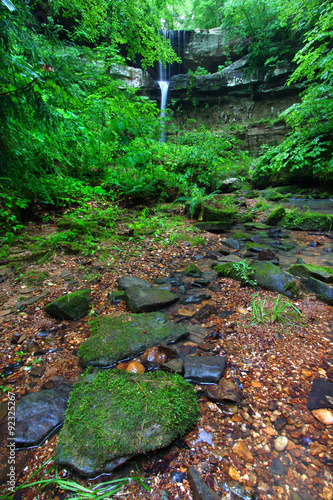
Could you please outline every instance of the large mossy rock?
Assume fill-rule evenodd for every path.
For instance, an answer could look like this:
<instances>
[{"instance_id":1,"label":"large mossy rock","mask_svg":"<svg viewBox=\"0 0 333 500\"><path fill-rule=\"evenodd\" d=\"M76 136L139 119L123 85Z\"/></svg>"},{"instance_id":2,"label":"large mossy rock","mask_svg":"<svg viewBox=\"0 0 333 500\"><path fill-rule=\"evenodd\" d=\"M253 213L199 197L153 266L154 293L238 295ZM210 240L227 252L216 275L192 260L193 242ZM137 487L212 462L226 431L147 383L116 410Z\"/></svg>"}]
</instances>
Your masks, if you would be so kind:
<instances>
[{"instance_id":1,"label":"large mossy rock","mask_svg":"<svg viewBox=\"0 0 333 500\"><path fill-rule=\"evenodd\" d=\"M288 210L286 214L283 218L280 224L284 227L290 229L298 230L317 231L330 231L332 227L333 221L333 215L323 214L311 212L302 212L298 210Z\"/></svg>"},{"instance_id":2,"label":"large mossy rock","mask_svg":"<svg viewBox=\"0 0 333 500\"><path fill-rule=\"evenodd\" d=\"M133 285L126 289L124 296L127 305L130 310L135 313L138 313L155 311L172 304L180 299L179 297L173 293L167 290L161 289L158 287L153 286L149 288L139 285Z\"/></svg>"},{"instance_id":3,"label":"large mossy rock","mask_svg":"<svg viewBox=\"0 0 333 500\"><path fill-rule=\"evenodd\" d=\"M88 314L89 310L89 306L90 294L91 291L88 287L87 289L79 290L63 296L48 304L44 307L44 311L51 316L56 319L63 320L77 320L82 318Z\"/></svg>"},{"instance_id":4,"label":"large mossy rock","mask_svg":"<svg viewBox=\"0 0 333 500\"><path fill-rule=\"evenodd\" d=\"M292 277L270 261L252 261L251 266L254 272L253 278L261 288L272 291L291 297L293 296L294 287L294 283Z\"/></svg>"},{"instance_id":5,"label":"large mossy rock","mask_svg":"<svg viewBox=\"0 0 333 500\"><path fill-rule=\"evenodd\" d=\"M321 266L313 265L306 264L296 263L289 268L289 273L302 278L307 278L312 277L320 281L328 283L333 283L333 268L325 266Z\"/></svg>"},{"instance_id":6,"label":"large mossy rock","mask_svg":"<svg viewBox=\"0 0 333 500\"><path fill-rule=\"evenodd\" d=\"M71 395L64 426L61 432L54 459L58 465L72 468L81 474L91 476L110 471L134 455L157 449L168 445L176 438L181 436L195 424L198 414L197 398L193 387L179 375L162 372L149 373L139 376L116 370L105 370L95 374L87 375L76 385Z\"/></svg>"},{"instance_id":7,"label":"large mossy rock","mask_svg":"<svg viewBox=\"0 0 333 500\"><path fill-rule=\"evenodd\" d=\"M237 211L236 208L226 209L219 209L205 204L204 207L204 213L203 218L205 222L212 222L227 221L236 219L237 215Z\"/></svg>"},{"instance_id":8,"label":"large mossy rock","mask_svg":"<svg viewBox=\"0 0 333 500\"><path fill-rule=\"evenodd\" d=\"M232 228L233 222L232 218L229 220L220 221L214 222L196 222L195 227L203 231L205 231L215 233L222 233Z\"/></svg>"},{"instance_id":9,"label":"large mossy rock","mask_svg":"<svg viewBox=\"0 0 333 500\"><path fill-rule=\"evenodd\" d=\"M78 354L83 366L93 366L106 367L114 365L120 360L129 359L160 343L171 343L176 341L181 338L186 337L189 333L187 329L184 325L172 323L165 314L158 312L152 312L143 314L125 314L120 317L106 316L97 318L92 322L91 337L84 343L80 347Z\"/></svg>"}]
</instances>

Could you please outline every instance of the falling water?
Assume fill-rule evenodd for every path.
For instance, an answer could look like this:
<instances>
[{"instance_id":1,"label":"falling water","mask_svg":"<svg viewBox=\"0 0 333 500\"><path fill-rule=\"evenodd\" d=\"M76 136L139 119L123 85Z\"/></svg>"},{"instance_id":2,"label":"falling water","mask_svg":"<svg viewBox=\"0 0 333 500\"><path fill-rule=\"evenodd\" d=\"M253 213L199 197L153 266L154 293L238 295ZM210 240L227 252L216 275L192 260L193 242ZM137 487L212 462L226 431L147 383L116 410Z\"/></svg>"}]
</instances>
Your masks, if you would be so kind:
<instances>
[{"instance_id":1,"label":"falling water","mask_svg":"<svg viewBox=\"0 0 333 500\"><path fill-rule=\"evenodd\" d=\"M182 59L182 63L176 63L164 62L164 66L161 60L158 66L158 81L161 91L161 96L160 115L162 122L162 131L160 139L161 142L166 142L166 133L164 121L166 105L167 105L168 91L170 80L173 75L180 74L185 72L184 65L184 51L186 39L186 31L178 31L162 30L161 32L164 38L170 41L171 46L177 54Z\"/></svg>"}]
</instances>

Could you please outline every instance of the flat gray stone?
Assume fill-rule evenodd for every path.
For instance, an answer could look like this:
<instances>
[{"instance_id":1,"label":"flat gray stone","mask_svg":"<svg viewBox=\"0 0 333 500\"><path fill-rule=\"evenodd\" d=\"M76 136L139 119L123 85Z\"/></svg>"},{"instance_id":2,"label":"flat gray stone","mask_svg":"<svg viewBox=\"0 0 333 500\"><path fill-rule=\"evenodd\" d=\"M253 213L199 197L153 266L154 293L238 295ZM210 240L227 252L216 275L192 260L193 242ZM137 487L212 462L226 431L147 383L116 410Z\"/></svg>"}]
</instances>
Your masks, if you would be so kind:
<instances>
[{"instance_id":1,"label":"flat gray stone","mask_svg":"<svg viewBox=\"0 0 333 500\"><path fill-rule=\"evenodd\" d=\"M227 365L227 357L211 356L186 356L184 359L184 377L189 381L201 384L218 383L223 376Z\"/></svg>"},{"instance_id":2,"label":"flat gray stone","mask_svg":"<svg viewBox=\"0 0 333 500\"><path fill-rule=\"evenodd\" d=\"M149 288L153 285L137 277L133 276L123 276L117 280L119 289L121 290L125 290L133 285L135 285L144 287Z\"/></svg>"},{"instance_id":3,"label":"flat gray stone","mask_svg":"<svg viewBox=\"0 0 333 500\"><path fill-rule=\"evenodd\" d=\"M38 445L57 427L64 422L69 395L72 387L67 385L62 385L54 389L46 389L39 392L31 393L25 396L17 403L16 410L16 418L15 441L18 447Z\"/></svg>"},{"instance_id":4,"label":"flat gray stone","mask_svg":"<svg viewBox=\"0 0 333 500\"><path fill-rule=\"evenodd\" d=\"M140 285L133 285L126 289L124 296L127 305L130 310L135 313L149 312L158 310L171 304L179 300L179 297L175 294L167 290L154 287L147 288Z\"/></svg>"}]
</instances>

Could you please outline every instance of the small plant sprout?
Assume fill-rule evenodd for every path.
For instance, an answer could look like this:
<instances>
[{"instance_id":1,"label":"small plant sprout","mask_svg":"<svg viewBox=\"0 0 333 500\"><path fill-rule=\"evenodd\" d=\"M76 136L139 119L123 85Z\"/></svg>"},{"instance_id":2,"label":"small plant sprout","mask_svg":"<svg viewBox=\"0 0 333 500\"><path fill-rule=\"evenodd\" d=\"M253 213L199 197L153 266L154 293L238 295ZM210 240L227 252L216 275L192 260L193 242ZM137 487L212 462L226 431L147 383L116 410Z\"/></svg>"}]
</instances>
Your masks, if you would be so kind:
<instances>
[{"instance_id":1,"label":"small plant sprout","mask_svg":"<svg viewBox=\"0 0 333 500\"><path fill-rule=\"evenodd\" d=\"M303 325L307 324L307 321L300 310L288 300L280 295L275 299L269 299L273 301L273 307L267 307L266 302L267 298L262 300L257 293L255 297L252 301L250 314L253 319L252 325L259 324L279 324L279 326L287 328L287 330L292 328L297 322Z\"/></svg>"}]
</instances>

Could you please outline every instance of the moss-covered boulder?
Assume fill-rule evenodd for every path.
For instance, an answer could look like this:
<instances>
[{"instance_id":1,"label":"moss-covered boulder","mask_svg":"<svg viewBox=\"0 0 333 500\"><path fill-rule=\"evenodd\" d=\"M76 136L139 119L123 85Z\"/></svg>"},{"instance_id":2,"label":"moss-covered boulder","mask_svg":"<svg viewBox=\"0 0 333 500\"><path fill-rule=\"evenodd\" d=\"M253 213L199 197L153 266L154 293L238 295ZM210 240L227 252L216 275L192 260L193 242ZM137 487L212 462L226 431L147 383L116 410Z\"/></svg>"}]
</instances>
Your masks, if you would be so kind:
<instances>
[{"instance_id":1,"label":"moss-covered boulder","mask_svg":"<svg viewBox=\"0 0 333 500\"><path fill-rule=\"evenodd\" d=\"M251 266L254 272L254 279L261 288L272 291L291 297L293 296L293 289L290 287L293 281L292 277L270 261L252 261Z\"/></svg>"},{"instance_id":2,"label":"moss-covered boulder","mask_svg":"<svg viewBox=\"0 0 333 500\"><path fill-rule=\"evenodd\" d=\"M126 289L124 296L128 308L133 312L137 313L148 312L158 310L171 304L179 300L179 297L170 291L154 286L149 288L135 285L133 285Z\"/></svg>"},{"instance_id":3,"label":"moss-covered boulder","mask_svg":"<svg viewBox=\"0 0 333 500\"><path fill-rule=\"evenodd\" d=\"M226 221L236 219L237 213L237 212L236 208L224 209L219 209L208 205L204 205L204 209L203 220L206 222L213 222Z\"/></svg>"},{"instance_id":4,"label":"moss-covered boulder","mask_svg":"<svg viewBox=\"0 0 333 500\"><path fill-rule=\"evenodd\" d=\"M296 263L289 268L289 273L302 278L307 278L312 277L320 281L328 283L333 283L333 268L325 266L321 266L313 265L306 264Z\"/></svg>"},{"instance_id":5,"label":"moss-covered boulder","mask_svg":"<svg viewBox=\"0 0 333 500\"><path fill-rule=\"evenodd\" d=\"M277 207L271 211L266 220L266 223L270 225L276 225L282 220L286 213L286 209L283 207Z\"/></svg>"},{"instance_id":6,"label":"moss-covered boulder","mask_svg":"<svg viewBox=\"0 0 333 500\"><path fill-rule=\"evenodd\" d=\"M176 341L181 338L186 337L189 333L186 327L180 324L175 324L168 319L167 315L159 312L152 312L143 314L125 314L119 317L107 316L97 318L92 321L91 333L91 337L81 345L78 354L83 366L96 366L105 367L112 366L121 360L132 358L150 348L161 343L171 343Z\"/></svg>"},{"instance_id":7,"label":"moss-covered boulder","mask_svg":"<svg viewBox=\"0 0 333 500\"><path fill-rule=\"evenodd\" d=\"M65 421L59 440L55 455L56 464L72 468L81 474L91 476L110 471L134 455L157 449L168 445L176 438L181 436L195 424L198 414L197 398L193 387L179 375L161 372L149 373L143 375L131 374L116 370L106 370L87 375L77 384L71 394Z\"/></svg>"},{"instance_id":8,"label":"moss-covered boulder","mask_svg":"<svg viewBox=\"0 0 333 500\"><path fill-rule=\"evenodd\" d=\"M183 272L184 276L200 277L203 275L203 271L202 271L194 264L190 264Z\"/></svg>"},{"instance_id":9,"label":"moss-covered boulder","mask_svg":"<svg viewBox=\"0 0 333 500\"><path fill-rule=\"evenodd\" d=\"M281 225L286 228L291 229L297 230L324 231L330 231L332 227L333 223L333 215L323 214L311 212L302 212L298 210L294 209L295 210L287 210L285 215L281 221Z\"/></svg>"},{"instance_id":10,"label":"moss-covered boulder","mask_svg":"<svg viewBox=\"0 0 333 500\"><path fill-rule=\"evenodd\" d=\"M234 221L232 219L228 220L213 222L196 222L195 227L203 231L205 231L215 233L222 233L228 230L232 227Z\"/></svg>"},{"instance_id":11,"label":"moss-covered boulder","mask_svg":"<svg viewBox=\"0 0 333 500\"><path fill-rule=\"evenodd\" d=\"M304 279L305 287L310 291L316 294L316 298L330 305L333 305L333 286L318 280L312 277Z\"/></svg>"},{"instance_id":12,"label":"moss-covered boulder","mask_svg":"<svg viewBox=\"0 0 333 500\"><path fill-rule=\"evenodd\" d=\"M48 304L44 307L44 311L51 316L56 319L63 320L77 320L82 318L88 314L89 310L89 306L90 294L91 291L88 287L87 289L79 290L63 296Z\"/></svg>"}]
</instances>

